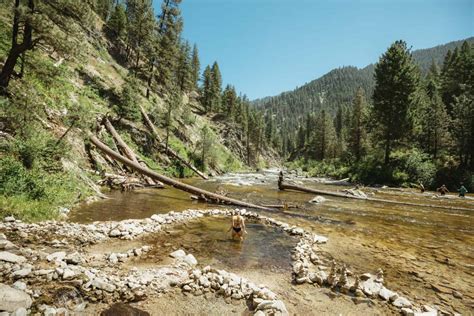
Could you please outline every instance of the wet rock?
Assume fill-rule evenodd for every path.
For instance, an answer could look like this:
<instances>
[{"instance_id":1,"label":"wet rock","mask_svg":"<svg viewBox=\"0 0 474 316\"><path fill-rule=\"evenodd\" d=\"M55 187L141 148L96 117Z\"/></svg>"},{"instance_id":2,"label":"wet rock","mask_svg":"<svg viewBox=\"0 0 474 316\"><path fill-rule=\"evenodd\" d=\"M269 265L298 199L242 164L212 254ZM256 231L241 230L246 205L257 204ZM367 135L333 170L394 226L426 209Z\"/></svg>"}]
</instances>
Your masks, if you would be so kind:
<instances>
[{"instance_id":1,"label":"wet rock","mask_svg":"<svg viewBox=\"0 0 474 316\"><path fill-rule=\"evenodd\" d=\"M309 201L311 203L318 204L322 203L326 201L326 198L325 198L321 196L317 196L315 197Z\"/></svg>"},{"instance_id":2,"label":"wet rock","mask_svg":"<svg viewBox=\"0 0 474 316\"><path fill-rule=\"evenodd\" d=\"M178 250L177 250L171 253L170 256L176 259L178 258L182 258L186 256L186 252L185 254L184 250L180 249Z\"/></svg>"},{"instance_id":3,"label":"wet rock","mask_svg":"<svg viewBox=\"0 0 474 316\"><path fill-rule=\"evenodd\" d=\"M105 310L100 313L100 316L148 316L151 315L147 312L123 303L115 303Z\"/></svg>"},{"instance_id":4,"label":"wet rock","mask_svg":"<svg viewBox=\"0 0 474 316\"><path fill-rule=\"evenodd\" d=\"M392 304L397 307L399 308L410 307L412 306L412 303L407 299L403 297L399 297L393 301Z\"/></svg>"},{"instance_id":5,"label":"wet rock","mask_svg":"<svg viewBox=\"0 0 474 316\"><path fill-rule=\"evenodd\" d=\"M7 285L0 284L0 310L9 312L13 312L20 308L25 308L27 309L31 307L32 301L29 295L22 291L13 288Z\"/></svg>"},{"instance_id":6,"label":"wet rock","mask_svg":"<svg viewBox=\"0 0 474 316\"><path fill-rule=\"evenodd\" d=\"M9 252L5 251L0 251L0 261L3 261L13 263L22 263L26 261L26 258L22 256L19 256Z\"/></svg>"}]
</instances>

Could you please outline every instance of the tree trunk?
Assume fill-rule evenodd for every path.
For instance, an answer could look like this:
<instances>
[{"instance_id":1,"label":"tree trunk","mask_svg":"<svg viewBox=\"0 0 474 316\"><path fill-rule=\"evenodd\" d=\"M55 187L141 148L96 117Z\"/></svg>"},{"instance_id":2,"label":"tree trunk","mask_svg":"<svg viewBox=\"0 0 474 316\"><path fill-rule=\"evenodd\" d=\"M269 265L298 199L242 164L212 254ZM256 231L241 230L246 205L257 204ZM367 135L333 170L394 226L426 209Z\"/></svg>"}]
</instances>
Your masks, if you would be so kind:
<instances>
[{"instance_id":1,"label":"tree trunk","mask_svg":"<svg viewBox=\"0 0 474 316\"><path fill-rule=\"evenodd\" d=\"M431 208L445 209L456 210L470 211L471 209L459 207L454 207L439 205L426 204L422 204L407 202L396 201L383 199L373 198L367 197L367 198L345 194L341 193L302 187L303 186L284 184L282 180L280 180L278 185L280 190L292 190L299 191L307 193L316 194L326 195L338 197L369 201L373 202L382 203L387 203L401 205L422 207Z\"/></svg>"},{"instance_id":2,"label":"tree trunk","mask_svg":"<svg viewBox=\"0 0 474 316\"><path fill-rule=\"evenodd\" d=\"M236 206L245 207L269 211L275 211L274 209L241 201L224 196L204 190L198 188L190 185L185 184L167 177L159 174L134 162L115 152L94 136L90 136L91 142L100 150L114 159L117 160L133 169L139 173L145 175L181 190L196 195L214 203L235 205Z\"/></svg>"},{"instance_id":3,"label":"tree trunk","mask_svg":"<svg viewBox=\"0 0 474 316\"><path fill-rule=\"evenodd\" d=\"M5 92L8 87L11 77L14 71L15 66L20 55L26 51L33 48L34 44L32 38L32 28L28 19L26 20L23 32L23 40L21 44L17 44L17 40L19 29L19 19L18 14L16 10L19 5L19 1L17 0L15 2L15 12L13 28L12 35L12 46L8 54L8 56L0 74L0 88L1 92ZM33 13L34 9L34 0L29 0L28 5L29 8Z\"/></svg>"},{"instance_id":4,"label":"tree trunk","mask_svg":"<svg viewBox=\"0 0 474 316\"><path fill-rule=\"evenodd\" d=\"M386 140L385 149L385 156L384 163L385 165L389 165L390 155L391 148L390 147L390 139L387 138Z\"/></svg>"},{"instance_id":5,"label":"tree trunk","mask_svg":"<svg viewBox=\"0 0 474 316\"><path fill-rule=\"evenodd\" d=\"M176 159L186 166L187 167L196 173L197 175L206 180L209 178L197 169L197 168L180 156L170 148L166 149L166 148L163 144L161 139L155 127L144 110L143 107L140 106L141 113L147 126L148 126L153 135L157 141L158 145L164 149L166 154Z\"/></svg>"},{"instance_id":6,"label":"tree trunk","mask_svg":"<svg viewBox=\"0 0 474 316\"><path fill-rule=\"evenodd\" d=\"M107 117L105 117L104 116L103 123L107 129L113 137L117 143L121 150L125 155L129 159L135 163L142 165L143 163L138 161L137 157L133 151L130 148L123 140L117 132ZM153 179L145 176L144 178L147 184L154 186L162 187L163 186L160 182L156 183Z\"/></svg>"}]
</instances>

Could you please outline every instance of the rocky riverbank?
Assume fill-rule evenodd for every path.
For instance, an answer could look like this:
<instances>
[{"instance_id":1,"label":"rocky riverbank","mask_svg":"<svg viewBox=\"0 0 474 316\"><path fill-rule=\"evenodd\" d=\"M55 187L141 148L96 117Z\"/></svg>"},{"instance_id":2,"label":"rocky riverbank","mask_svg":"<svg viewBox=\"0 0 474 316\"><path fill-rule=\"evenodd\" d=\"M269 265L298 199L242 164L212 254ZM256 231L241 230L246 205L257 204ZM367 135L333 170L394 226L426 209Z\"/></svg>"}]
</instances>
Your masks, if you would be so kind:
<instances>
[{"instance_id":1,"label":"rocky riverbank","mask_svg":"<svg viewBox=\"0 0 474 316\"><path fill-rule=\"evenodd\" d=\"M87 314L94 304L110 304L116 302L148 301L154 297L178 290L184 295L203 296L211 294L232 301L245 301L249 313L261 314L289 314L283 297L279 297L268 286L254 282L231 272L209 266L200 267L194 255L180 250L171 253L172 260L165 265L146 269L126 268L121 264L132 258L136 258L149 251L151 247L142 245L123 251L101 254L85 251L90 245L117 240L132 240L153 233L157 233L168 227L207 216L230 216L230 210L190 210L182 212L172 212L140 220L128 220L117 222L98 222L88 225L50 221L37 224L29 224L7 217L0 225L0 310L6 315L44 314L49 315ZM367 273L359 276L348 270L344 264L335 262L322 249L328 238L310 233L301 228L252 212L241 210L242 215L251 220L256 220L300 239L292 253L292 279L294 284L311 284L351 298L356 304L376 300L390 302L391 309L407 315L436 315L437 311L429 306L420 306L383 286L383 272L379 271L376 276Z\"/></svg>"}]
</instances>

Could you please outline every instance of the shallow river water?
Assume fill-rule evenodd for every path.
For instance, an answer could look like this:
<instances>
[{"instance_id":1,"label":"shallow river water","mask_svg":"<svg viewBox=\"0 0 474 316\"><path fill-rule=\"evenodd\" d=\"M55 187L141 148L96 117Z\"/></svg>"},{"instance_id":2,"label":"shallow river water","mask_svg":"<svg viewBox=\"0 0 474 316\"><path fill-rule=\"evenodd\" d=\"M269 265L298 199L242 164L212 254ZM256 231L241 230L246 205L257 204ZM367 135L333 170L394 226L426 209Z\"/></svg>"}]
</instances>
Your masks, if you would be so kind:
<instances>
[{"instance_id":1,"label":"shallow river water","mask_svg":"<svg viewBox=\"0 0 474 316\"><path fill-rule=\"evenodd\" d=\"M455 198L436 198L433 193L421 194L414 190L382 189L362 189L377 198L423 204L427 206L408 206L377 202L331 197L321 204L311 204L312 194L277 190L277 174L274 170L260 173L236 174L217 177L211 180L185 179L187 183L212 191L227 191L229 196L260 204L278 204L289 203L298 207L265 214L309 229L330 239L326 249L331 256L346 263L355 273L374 272L379 268L384 269L387 286L406 295L419 302L436 305L442 310L470 315L474 307L474 201L472 195L465 199ZM290 260L289 253L293 241L285 235L257 223L249 223L249 237L241 244L229 241L227 230L229 224L223 220L207 220L189 224L166 235L152 236L149 242L159 246L153 251L167 253L166 240L177 240L200 260L232 269L289 269ZM189 198L189 194L170 188L151 190L141 190L123 193L116 191L109 194L110 199L82 206L74 210L70 216L70 221L87 222L149 217L153 214L187 209L212 208L217 206L194 201ZM318 180L293 176L289 181L312 188L334 191L342 190L346 187L323 184ZM432 208L428 205L439 205L469 209L461 210Z\"/></svg>"}]
</instances>

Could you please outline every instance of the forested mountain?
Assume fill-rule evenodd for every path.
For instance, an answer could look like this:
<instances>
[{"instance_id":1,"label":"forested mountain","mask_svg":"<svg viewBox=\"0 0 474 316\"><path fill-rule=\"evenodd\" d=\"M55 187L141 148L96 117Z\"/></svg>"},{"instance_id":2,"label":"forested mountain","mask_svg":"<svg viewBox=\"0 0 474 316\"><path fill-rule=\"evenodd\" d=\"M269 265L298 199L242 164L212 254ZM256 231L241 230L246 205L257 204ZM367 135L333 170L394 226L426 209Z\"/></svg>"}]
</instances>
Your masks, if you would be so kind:
<instances>
[{"instance_id":1,"label":"forested mountain","mask_svg":"<svg viewBox=\"0 0 474 316\"><path fill-rule=\"evenodd\" d=\"M254 106L262 111L265 119L266 141L279 149L283 158L305 169L314 168L312 173L317 175L350 176L354 181L388 183L398 185L418 182L433 186L446 182L453 186L462 181L472 186L474 166L474 103L473 99L474 63L474 37L469 39L418 51L412 52L408 44L403 41L395 41L376 63L361 69L353 67L344 67L333 70L322 77L292 91L254 101Z\"/></svg>"},{"instance_id":2,"label":"forested mountain","mask_svg":"<svg viewBox=\"0 0 474 316\"><path fill-rule=\"evenodd\" d=\"M374 88L374 63L360 69L352 66L348 66L332 70L321 77L303 85L292 91L284 92L276 96L259 99L252 101L253 105L262 109L266 112L266 121L268 122L272 116L275 125L285 130L296 132L296 130L302 122L307 114L324 109L334 117L339 107L350 107L355 94L359 87L363 88L367 96L371 96ZM427 74L430 67L433 61L441 67L445 56L447 52L461 46L464 40L460 40L426 49L416 50L412 52L413 59L419 67L423 77ZM474 43L474 36L465 40L470 43Z\"/></svg>"}]
</instances>

